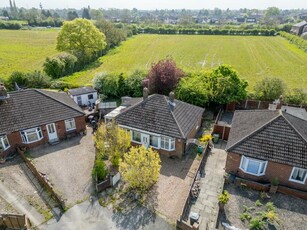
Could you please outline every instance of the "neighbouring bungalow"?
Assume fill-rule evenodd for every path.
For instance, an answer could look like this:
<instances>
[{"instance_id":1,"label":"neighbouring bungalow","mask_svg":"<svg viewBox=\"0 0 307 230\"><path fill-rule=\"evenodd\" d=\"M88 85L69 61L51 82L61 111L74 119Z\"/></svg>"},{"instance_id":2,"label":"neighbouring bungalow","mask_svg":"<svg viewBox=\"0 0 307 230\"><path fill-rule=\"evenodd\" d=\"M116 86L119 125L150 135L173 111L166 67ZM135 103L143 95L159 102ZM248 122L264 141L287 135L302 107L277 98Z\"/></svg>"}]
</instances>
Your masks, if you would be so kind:
<instances>
[{"instance_id":1,"label":"neighbouring bungalow","mask_svg":"<svg viewBox=\"0 0 307 230\"><path fill-rule=\"evenodd\" d=\"M5 87L1 83L0 88L0 158L4 158L13 152L14 152L17 146L35 147L47 143L53 143L72 135L85 131L86 127L84 113L65 92L54 92L42 90L32 89L23 90L7 93Z\"/></svg>"},{"instance_id":2,"label":"neighbouring bungalow","mask_svg":"<svg viewBox=\"0 0 307 230\"><path fill-rule=\"evenodd\" d=\"M263 110L247 110L235 111L228 142L226 148L228 153L226 167L226 172L233 174L242 178L265 183L269 183L277 179L281 185L307 192L307 114L306 109L282 106L281 109Z\"/></svg>"},{"instance_id":3,"label":"neighbouring bungalow","mask_svg":"<svg viewBox=\"0 0 307 230\"><path fill-rule=\"evenodd\" d=\"M151 147L168 156L174 156L181 157L185 153L186 141L191 138L194 138L201 126L202 116L205 109L174 99L174 94L171 92L169 97L163 95L155 94L148 96L148 90L145 88L143 92L143 100L137 101L116 115L115 119L119 126L130 131L131 135L131 141L133 145L143 145L147 147Z\"/></svg>"},{"instance_id":4,"label":"neighbouring bungalow","mask_svg":"<svg viewBox=\"0 0 307 230\"><path fill-rule=\"evenodd\" d=\"M304 33L307 32L307 23L306 21L302 21L302 22L296 24L292 26L292 28L290 32L298 36L300 36Z\"/></svg>"},{"instance_id":5,"label":"neighbouring bungalow","mask_svg":"<svg viewBox=\"0 0 307 230\"><path fill-rule=\"evenodd\" d=\"M82 87L78 88L70 89L68 90L68 94L79 106L83 106L94 105L97 99L97 91L91 87Z\"/></svg>"}]
</instances>

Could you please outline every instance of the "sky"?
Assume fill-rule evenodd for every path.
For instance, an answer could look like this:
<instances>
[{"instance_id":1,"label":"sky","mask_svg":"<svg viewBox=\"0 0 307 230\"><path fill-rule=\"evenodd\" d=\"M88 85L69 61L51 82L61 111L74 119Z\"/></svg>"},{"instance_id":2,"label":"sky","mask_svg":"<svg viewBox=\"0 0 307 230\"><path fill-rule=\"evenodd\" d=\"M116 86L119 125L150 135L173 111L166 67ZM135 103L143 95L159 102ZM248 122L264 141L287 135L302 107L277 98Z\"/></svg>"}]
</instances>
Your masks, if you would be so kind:
<instances>
[{"instance_id":1,"label":"sky","mask_svg":"<svg viewBox=\"0 0 307 230\"><path fill-rule=\"evenodd\" d=\"M150 9L148 10L159 9L213 9L216 7L222 9L238 9L243 8L254 9L252 8L261 9L265 9L271 6L275 6L281 9L292 9L303 8L307 9L307 0L63 0L15 0L17 7L33 8L31 7L39 8L39 4L42 2L43 8L47 9L64 8L74 8L78 9L89 6L96 9L98 8L102 8L106 9L111 8L117 8L121 9L125 8L130 9L134 8L141 9ZM9 0L0 0L0 7L9 6Z\"/></svg>"}]
</instances>

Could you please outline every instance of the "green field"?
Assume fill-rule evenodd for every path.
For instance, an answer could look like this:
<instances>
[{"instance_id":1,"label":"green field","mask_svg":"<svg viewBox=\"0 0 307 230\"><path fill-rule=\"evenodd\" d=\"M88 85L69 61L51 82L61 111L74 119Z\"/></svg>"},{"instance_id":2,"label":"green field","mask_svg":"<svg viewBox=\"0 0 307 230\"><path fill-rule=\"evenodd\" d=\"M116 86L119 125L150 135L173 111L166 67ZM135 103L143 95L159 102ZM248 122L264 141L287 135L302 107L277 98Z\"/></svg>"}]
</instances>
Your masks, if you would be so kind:
<instances>
[{"instance_id":1,"label":"green field","mask_svg":"<svg viewBox=\"0 0 307 230\"><path fill-rule=\"evenodd\" d=\"M14 71L21 71L28 72L36 70L42 69L42 65L44 61L47 56L51 56L57 53L55 49L56 42L56 38L58 31L52 30L43 30L39 31L29 30L22 30L18 31L12 30L0 30L0 77L8 78L10 74Z\"/></svg>"},{"instance_id":2,"label":"green field","mask_svg":"<svg viewBox=\"0 0 307 230\"><path fill-rule=\"evenodd\" d=\"M168 56L173 57L176 61L177 65L187 71L191 71L205 69L209 69L223 63L232 65L239 73L241 77L247 79L250 84L250 90L256 81L266 76L271 77L278 77L284 79L290 88L303 88L307 89L307 73L306 68L307 58L307 54L290 44L284 39L280 37L224 36L175 35L138 35L125 42L119 47L111 51L91 67L85 70L63 78L63 80L76 84L89 84L96 73L104 71L129 73L136 69L149 69L152 63ZM13 70L26 71L40 69L43 62L46 56L50 56L56 53L55 47L56 31L0 31L0 76L8 76Z\"/></svg>"}]
</instances>

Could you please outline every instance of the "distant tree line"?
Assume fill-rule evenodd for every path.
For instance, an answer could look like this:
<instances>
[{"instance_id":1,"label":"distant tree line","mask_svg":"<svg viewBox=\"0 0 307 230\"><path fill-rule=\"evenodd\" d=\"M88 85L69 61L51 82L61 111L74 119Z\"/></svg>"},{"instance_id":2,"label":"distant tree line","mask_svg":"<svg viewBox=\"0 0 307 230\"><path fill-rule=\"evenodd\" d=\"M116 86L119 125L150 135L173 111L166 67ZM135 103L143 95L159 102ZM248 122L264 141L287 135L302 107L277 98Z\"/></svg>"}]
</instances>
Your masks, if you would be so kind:
<instances>
[{"instance_id":1,"label":"distant tree line","mask_svg":"<svg viewBox=\"0 0 307 230\"><path fill-rule=\"evenodd\" d=\"M17 22L3 21L0 20L0 29L16 30L18 30L22 28L22 25L21 24Z\"/></svg>"}]
</instances>

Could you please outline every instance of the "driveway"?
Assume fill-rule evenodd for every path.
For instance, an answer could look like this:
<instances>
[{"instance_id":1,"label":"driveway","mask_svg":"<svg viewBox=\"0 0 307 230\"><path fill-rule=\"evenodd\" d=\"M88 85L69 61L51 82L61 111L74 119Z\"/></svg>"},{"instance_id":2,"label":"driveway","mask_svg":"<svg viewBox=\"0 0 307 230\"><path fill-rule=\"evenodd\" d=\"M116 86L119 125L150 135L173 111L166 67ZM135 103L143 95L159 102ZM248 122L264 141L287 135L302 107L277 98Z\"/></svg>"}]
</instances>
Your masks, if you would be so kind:
<instances>
[{"instance_id":1,"label":"driveway","mask_svg":"<svg viewBox=\"0 0 307 230\"><path fill-rule=\"evenodd\" d=\"M45 224L39 227L42 229L51 230L85 230L83 229L92 230L136 230L140 229L145 230L170 230L175 229L175 227L166 222L164 219L142 207L137 207L128 213L122 214L118 213L114 213L106 208L99 205L98 201L96 201L91 205L88 200L83 203L76 205L63 214L59 222L52 220L49 221Z\"/></svg>"},{"instance_id":2,"label":"driveway","mask_svg":"<svg viewBox=\"0 0 307 230\"><path fill-rule=\"evenodd\" d=\"M39 171L47 175L48 179L54 187L56 192L64 199L66 207L82 201L88 197L94 190L91 172L94 164L95 154L94 142L92 136L90 127L87 130L87 135L72 137L71 139L65 140L56 145L37 148L30 151L31 156L34 158L34 164Z\"/></svg>"}]
</instances>

